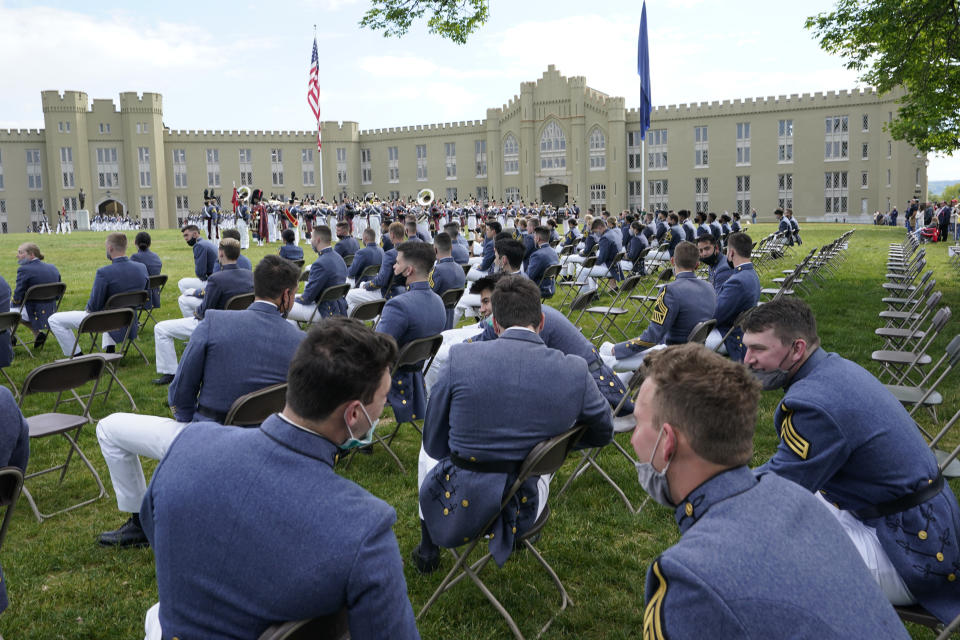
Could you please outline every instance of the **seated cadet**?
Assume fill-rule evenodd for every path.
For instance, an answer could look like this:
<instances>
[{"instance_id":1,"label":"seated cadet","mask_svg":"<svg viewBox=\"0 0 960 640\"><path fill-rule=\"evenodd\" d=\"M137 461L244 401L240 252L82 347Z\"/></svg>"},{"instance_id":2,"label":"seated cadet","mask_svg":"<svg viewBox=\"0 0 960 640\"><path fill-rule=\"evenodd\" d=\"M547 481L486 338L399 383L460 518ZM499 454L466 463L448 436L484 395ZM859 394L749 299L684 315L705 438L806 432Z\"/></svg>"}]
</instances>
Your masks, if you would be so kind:
<instances>
[{"instance_id":1,"label":"seated cadet","mask_svg":"<svg viewBox=\"0 0 960 640\"><path fill-rule=\"evenodd\" d=\"M563 246L572 246L576 247L581 241L583 236L578 227L578 221L575 217L571 217L566 220L567 224L567 231L563 238Z\"/></svg>"},{"instance_id":2,"label":"seated cadet","mask_svg":"<svg viewBox=\"0 0 960 640\"><path fill-rule=\"evenodd\" d=\"M593 380L585 360L547 347L538 335L545 323L537 286L526 278L513 276L500 279L493 294L493 320L498 340L452 346L447 366L432 391L423 430L424 455L419 466L418 481L422 515L420 544L413 550L412 558L418 571L428 574L439 566L438 546L455 547L483 532L477 529L499 511L503 495L514 480L518 465L535 445L580 423L588 427L577 446L594 448L609 443L613 434L610 409ZM512 552L515 536L523 534L536 520L546 504L550 477L530 478L505 510L491 532L489 546L496 562L502 566ZM551 394L530 393L527 376L532 372L550 372ZM522 429L517 428L517 415L523 415Z\"/></svg>"},{"instance_id":3,"label":"seated cadet","mask_svg":"<svg viewBox=\"0 0 960 640\"><path fill-rule=\"evenodd\" d=\"M384 252L388 251L395 247L389 237L389 229L392 222L386 218L381 221L381 232L379 241L379 245Z\"/></svg>"},{"instance_id":4,"label":"seated cadet","mask_svg":"<svg viewBox=\"0 0 960 640\"><path fill-rule=\"evenodd\" d=\"M783 234L786 240L786 244L792 247L794 243L792 227L787 219L784 218L784 213L781 209L777 209L774 213L778 224L777 232Z\"/></svg>"},{"instance_id":5,"label":"seated cadet","mask_svg":"<svg viewBox=\"0 0 960 640\"><path fill-rule=\"evenodd\" d=\"M443 229L450 237L452 242L451 249L451 255L455 263L462 265L469 263L469 246L467 240L459 234L460 225L455 220L444 225Z\"/></svg>"},{"instance_id":6,"label":"seated cadet","mask_svg":"<svg viewBox=\"0 0 960 640\"><path fill-rule=\"evenodd\" d=\"M621 270L629 271L633 274L646 275L644 260L638 260L644 251L649 248L649 241L641 224L637 221L633 221L630 226L629 231L629 238L625 258L621 263Z\"/></svg>"},{"instance_id":7,"label":"seated cadet","mask_svg":"<svg viewBox=\"0 0 960 640\"><path fill-rule=\"evenodd\" d=\"M530 255L538 248L538 244L535 231L538 224L538 219L532 216L526 220L524 228L521 231L521 236L520 241L523 243L525 251L524 258L522 265L524 272L527 272Z\"/></svg>"},{"instance_id":8,"label":"seated cadet","mask_svg":"<svg viewBox=\"0 0 960 640\"><path fill-rule=\"evenodd\" d=\"M108 299L115 294L147 289L147 268L142 264L133 262L126 256L127 238L124 233L110 233L106 239L106 256L112 263L97 270L85 311L68 311L55 313L48 318L51 332L57 340L65 356L77 355L81 353L79 343L74 348L75 338L73 331L79 327L82 321L89 313L103 310ZM112 352L117 342L123 342L126 336L127 329L102 334L102 346L106 351ZM136 338L138 323L134 322L131 328L131 338Z\"/></svg>"},{"instance_id":9,"label":"seated cadet","mask_svg":"<svg viewBox=\"0 0 960 640\"><path fill-rule=\"evenodd\" d=\"M356 254L359 249L359 244L356 238L351 235L350 230L350 224L344 220L336 223L336 229L337 241L333 248L334 252L340 255L341 258L345 260L347 256Z\"/></svg>"},{"instance_id":10,"label":"seated cadet","mask_svg":"<svg viewBox=\"0 0 960 640\"><path fill-rule=\"evenodd\" d=\"M671 211L668 215L669 228L665 236L664 241L667 246L667 253L672 257L676 247L681 241L685 241L686 235L679 223L679 216Z\"/></svg>"},{"instance_id":11,"label":"seated cadet","mask_svg":"<svg viewBox=\"0 0 960 640\"><path fill-rule=\"evenodd\" d=\"M309 242L318 255L316 260L310 265L309 278L302 294L298 296L287 316L287 320L294 324L298 321L308 322L309 321L318 322L323 318L333 315L346 315L346 302L344 298L324 302L317 308L318 300L323 292L330 287L345 284L346 280L347 268L343 258L330 247L332 235L328 227L317 227L312 234Z\"/></svg>"},{"instance_id":12,"label":"seated cadet","mask_svg":"<svg viewBox=\"0 0 960 640\"><path fill-rule=\"evenodd\" d=\"M524 248L521 242L510 237L508 232L503 232L495 239L494 250L495 260L490 271L502 273L522 275L522 264ZM465 292L454 309L453 325L456 326L464 316L475 316L481 304L481 297L471 289L469 293Z\"/></svg>"},{"instance_id":13,"label":"seated cadet","mask_svg":"<svg viewBox=\"0 0 960 640\"><path fill-rule=\"evenodd\" d=\"M732 215L733 219L730 225L731 232L735 232L734 233L742 231L742 228L740 223L741 215L740 213L734 212Z\"/></svg>"},{"instance_id":14,"label":"seated cadet","mask_svg":"<svg viewBox=\"0 0 960 640\"><path fill-rule=\"evenodd\" d=\"M427 242L424 238L424 233L418 229L417 222L408 220L405 224L405 233L408 241L419 242Z\"/></svg>"},{"instance_id":15,"label":"seated cadet","mask_svg":"<svg viewBox=\"0 0 960 640\"><path fill-rule=\"evenodd\" d=\"M728 259L720 251L717 244L713 240L712 236L708 235L702 235L697 239L697 244L700 261L708 266L709 276L709 280L713 286L715 291L718 292L726 280L731 276L733 272Z\"/></svg>"},{"instance_id":16,"label":"seated cadet","mask_svg":"<svg viewBox=\"0 0 960 640\"><path fill-rule=\"evenodd\" d=\"M558 254L561 240L562 240L557 230L558 224L556 218L548 218L546 225L550 233L549 242L555 249Z\"/></svg>"},{"instance_id":17,"label":"seated cadet","mask_svg":"<svg viewBox=\"0 0 960 640\"><path fill-rule=\"evenodd\" d=\"M351 285L355 287L372 279L371 275L360 278L360 274L369 266L378 266L382 264L384 251L376 245L376 233L374 229L369 227L363 231L362 236L365 246L357 252L347 272L347 278Z\"/></svg>"},{"instance_id":18,"label":"seated cadet","mask_svg":"<svg viewBox=\"0 0 960 640\"><path fill-rule=\"evenodd\" d=\"M802 240L799 233L799 226L798 222L794 216L792 209L788 208L784 212L784 216L790 226L793 239L795 240L798 245L802 245Z\"/></svg>"},{"instance_id":19,"label":"seated cadet","mask_svg":"<svg viewBox=\"0 0 960 640\"><path fill-rule=\"evenodd\" d=\"M146 268L149 276L159 275L162 270L162 261L158 255L150 250L152 240L150 234L144 231L139 231L135 238L135 244L138 249L137 253L130 256L131 261L142 263ZM155 289L151 291L151 300L147 303L146 308L159 308L160 304L160 292Z\"/></svg>"},{"instance_id":20,"label":"seated cadet","mask_svg":"<svg viewBox=\"0 0 960 640\"><path fill-rule=\"evenodd\" d=\"M441 334L447 321L446 312L442 300L430 287L427 281L429 273L434 264L435 252L430 244L419 241L408 241L398 245L394 272L405 279L407 291L388 300L384 307L375 331L393 336L400 349L413 340ZM413 370L400 371L394 376L387 400L394 412L395 420L400 423L423 418L426 402L422 371L418 367Z\"/></svg>"},{"instance_id":21,"label":"seated cadet","mask_svg":"<svg viewBox=\"0 0 960 640\"><path fill-rule=\"evenodd\" d=\"M281 231L281 237L284 243L279 247L278 254L283 258L295 261L304 259L303 250L296 243L296 234L293 229L288 228Z\"/></svg>"},{"instance_id":22,"label":"seated cadet","mask_svg":"<svg viewBox=\"0 0 960 640\"><path fill-rule=\"evenodd\" d=\"M581 264L590 256L596 254L600 237L605 227L597 226L597 232L594 232L593 222L593 218L589 216L590 220L585 223L585 229L586 235L583 239L583 246L579 253L574 253L562 258L561 262L565 267L564 271L566 275L571 276L577 273Z\"/></svg>"},{"instance_id":23,"label":"seated cadet","mask_svg":"<svg viewBox=\"0 0 960 640\"><path fill-rule=\"evenodd\" d=\"M6 387L0 387L0 467L10 466L19 468L22 472L26 473L30 450L29 441L29 427L12 394ZM1 568L0 571L0 614L8 607L7 584ZM11 345L7 339L6 346Z\"/></svg>"},{"instance_id":24,"label":"seated cadet","mask_svg":"<svg viewBox=\"0 0 960 640\"><path fill-rule=\"evenodd\" d=\"M599 217L593 221L591 230L594 235L599 235L596 265L589 270L584 270L578 266L576 270L578 282L587 282L584 292L598 288L594 278L610 277L611 284L623 278L619 266L613 261L622 248L622 236L617 228L615 219L610 218L605 222L603 218Z\"/></svg>"},{"instance_id":25,"label":"seated cadet","mask_svg":"<svg viewBox=\"0 0 960 640\"><path fill-rule=\"evenodd\" d=\"M674 510L682 538L656 558L647 571L643 637L652 639L709 637L726 638L909 638L908 634L863 565L842 530L808 492L773 473L754 472L746 466L752 458L759 390L744 368L693 344L672 347L648 357L635 409L636 427L630 441L640 461L637 465L640 484L656 502Z\"/></svg>"},{"instance_id":26,"label":"seated cadet","mask_svg":"<svg viewBox=\"0 0 960 640\"><path fill-rule=\"evenodd\" d=\"M690 211L683 209L678 211L680 222L685 235L685 240L691 242L696 242L696 229L690 219Z\"/></svg>"},{"instance_id":27,"label":"seated cadet","mask_svg":"<svg viewBox=\"0 0 960 640\"><path fill-rule=\"evenodd\" d=\"M465 288L465 274L462 268L454 260L451 254L452 240L446 232L440 232L434 239L434 245L436 257L436 262L428 277L428 281L432 290L442 296L447 290ZM452 329L454 325L454 307L449 307L446 311L446 323L444 330Z\"/></svg>"},{"instance_id":28,"label":"seated cadet","mask_svg":"<svg viewBox=\"0 0 960 640\"><path fill-rule=\"evenodd\" d=\"M556 293L555 278L543 278L546 268L559 263L559 259L556 252L549 246L550 228L543 226L536 226L534 232L537 249L528 255L528 263L525 270L527 277L538 284L543 298L550 298Z\"/></svg>"},{"instance_id":29,"label":"seated cadet","mask_svg":"<svg viewBox=\"0 0 960 640\"><path fill-rule=\"evenodd\" d=\"M155 325L154 334L157 372L161 376L151 381L155 384L162 385L171 383L177 370L177 359L174 340L188 340L207 311L211 309L223 309L228 301L234 296L254 292L254 277L252 272L239 268L237 262L240 252L239 242L231 238L222 238L218 249L219 261L221 270L212 274L208 279L206 288L201 293L201 304L192 318L183 318L160 321Z\"/></svg>"},{"instance_id":30,"label":"seated cadet","mask_svg":"<svg viewBox=\"0 0 960 640\"><path fill-rule=\"evenodd\" d=\"M752 239L745 233L733 233L728 238L727 260L733 264L731 276L727 278L717 293L715 317L717 323L706 339L705 346L712 351L722 347L720 353L725 353L736 362L742 362L745 350L742 343L743 330L739 326L733 329L722 346L721 342L740 314L757 306L761 289L760 282L750 258L752 247Z\"/></svg>"},{"instance_id":31,"label":"seated cadet","mask_svg":"<svg viewBox=\"0 0 960 640\"><path fill-rule=\"evenodd\" d=\"M388 234L383 236L385 245L388 240L393 247L384 253L379 272L376 277L349 290L346 297L348 312L352 312L353 308L364 302L386 298L402 293L405 289L405 282L395 274L393 269L397 255L397 246L405 241L403 223L395 222L390 225Z\"/></svg>"},{"instance_id":32,"label":"seated cadet","mask_svg":"<svg viewBox=\"0 0 960 640\"><path fill-rule=\"evenodd\" d=\"M177 435L192 422L209 421L222 422L233 402L240 396L286 380L287 370L295 350L306 335L283 320L283 315L293 303L299 275L297 266L275 255L266 255L254 271L256 301L245 311L209 310L194 331L184 352L174 380L167 391L173 418L122 413L111 414L99 422L96 430L102 453L108 467L120 511L132 514L119 529L102 533L97 540L103 546L143 546L148 543L140 524L139 513L145 490L145 479L138 455L161 460Z\"/></svg>"},{"instance_id":33,"label":"seated cadet","mask_svg":"<svg viewBox=\"0 0 960 640\"><path fill-rule=\"evenodd\" d=\"M946 624L960 613L960 510L952 490L940 474L936 458L901 403L871 374L855 363L821 349L813 312L801 299L785 298L756 307L744 321L745 362L768 390L787 389L775 412L774 427L782 439L775 455L760 469L771 471L811 491L839 520L889 600L898 606L917 602Z\"/></svg>"},{"instance_id":34,"label":"seated cadet","mask_svg":"<svg viewBox=\"0 0 960 640\"><path fill-rule=\"evenodd\" d=\"M472 257L470 261L473 266L467 274L467 281L475 281L484 276L489 272L493 265L495 256L494 253L494 237L503 230L501 224L495 220L486 220L484 227L484 240L482 252L482 257L478 260Z\"/></svg>"},{"instance_id":35,"label":"seated cadet","mask_svg":"<svg viewBox=\"0 0 960 640\"><path fill-rule=\"evenodd\" d=\"M177 283L181 294L191 289L202 289L209 275L214 272L217 255L217 251L213 243L200 237L200 228L193 224L187 224L182 229L182 235L188 246L192 247L195 267L195 278L183 278Z\"/></svg>"},{"instance_id":36,"label":"seated cadet","mask_svg":"<svg viewBox=\"0 0 960 640\"><path fill-rule=\"evenodd\" d=\"M221 239L233 239L240 243L243 241L239 230L234 227L221 230ZM236 262L238 268L252 272L253 268L251 261L242 252L242 243L241 246L241 253ZM214 268L214 272L219 271L220 267L219 261L217 262Z\"/></svg>"},{"instance_id":37,"label":"seated cadet","mask_svg":"<svg viewBox=\"0 0 960 640\"><path fill-rule=\"evenodd\" d=\"M717 215L713 212L709 212L707 215L708 223L707 225L715 242L719 245L722 234L722 228L717 219Z\"/></svg>"},{"instance_id":38,"label":"seated cadet","mask_svg":"<svg viewBox=\"0 0 960 640\"><path fill-rule=\"evenodd\" d=\"M15 288L11 298L11 311L21 311L21 325L30 329L35 337L34 347L40 348L46 341L49 316L53 314L57 305L57 301L41 302L31 302L24 305L25 293L31 286L61 281L59 272L54 265L44 262L44 257L36 243L28 242L20 245L17 250L18 267Z\"/></svg>"},{"instance_id":39,"label":"seated cadet","mask_svg":"<svg viewBox=\"0 0 960 640\"><path fill-rule=\"evenodd\" d=\"M347 608L350 636L355 640L389 638L416 640L418 635L403 573L402 561L392 527L397 519L393 508L333 470L339 453L370 439L383 407L396 348L389 336L377 335L358 321L332 317L313 329L292 358L285 409L255 428L226 428L210 423L196 423L182 433L156 470L142 505L143 527L154 549L159 601L146 615L147 638L257 639L270 625L287 620L326 617ZM250 491L237 491L237 487L256 487Z\"/></svg>"},{"instance_id":40,"label":"seated cadet","mask_svg":"<svg viewBox=\"0 0 960 640\"><path fill-rule=\"evenodd\" d=\"M698 257L697 246L685 241L679 244L671 261L675 269L675 280L663 287L652 309L652 316L648 326L639 338L615 344L605 342L600 348L600 353L608 364L617 372L632 372L642 363L646 352L652 348L658 349L671 345L684 343L695 326L699 323L713 318L716 306L716 295L710 284L697 278L695 274Z\"/></svg>"}]
</instances>

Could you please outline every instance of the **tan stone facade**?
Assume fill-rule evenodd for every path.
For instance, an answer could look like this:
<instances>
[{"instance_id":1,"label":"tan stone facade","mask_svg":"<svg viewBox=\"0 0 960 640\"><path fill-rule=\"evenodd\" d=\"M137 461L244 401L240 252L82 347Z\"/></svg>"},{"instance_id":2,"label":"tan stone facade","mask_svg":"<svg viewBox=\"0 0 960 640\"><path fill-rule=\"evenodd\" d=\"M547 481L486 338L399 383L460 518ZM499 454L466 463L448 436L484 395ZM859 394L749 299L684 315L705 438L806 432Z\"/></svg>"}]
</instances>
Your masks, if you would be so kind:
<instances>
[{"instance_id":1,"label":"tan stone facade","mask_svg":"<svg viewBox=\"0 0 960 640\"><path fill-rule=\"evenodd\" d=\"M583 77L564 77L551 65L538 81L521 83L520 93L501 107L487 109L485 120L364 130L354 122L323 122L323 193L326 198L375 192L383 198L412 196L428 186L441 198L576 202L584 210L592 206L614 211L641 207L720 211L755 210L766 219L777 206L792 206L800 219L855 220L864 212L885 211L927 191L925 159L907 144L891 140L883 126L896 110L896 96L877 96L873 91L833 92L659 107L653 111L645 148L640 148L638 111L625 109L625 100L590 89ZM77 209L79 189L83 188L90 213L122 211L163 228L176 226L178 219L201 207L203 190L213 188L227 206L234 184L261 188L267 194L321 195L320 165L313 131L183 131L164 128L160 94L121 92L119 110L112 100L94 99L91 105L85 92L43 91L44 130L0 130L0 223L7 232L24 231L45 212L54 225L59 208Z\"/></svg>"}]
</instances>

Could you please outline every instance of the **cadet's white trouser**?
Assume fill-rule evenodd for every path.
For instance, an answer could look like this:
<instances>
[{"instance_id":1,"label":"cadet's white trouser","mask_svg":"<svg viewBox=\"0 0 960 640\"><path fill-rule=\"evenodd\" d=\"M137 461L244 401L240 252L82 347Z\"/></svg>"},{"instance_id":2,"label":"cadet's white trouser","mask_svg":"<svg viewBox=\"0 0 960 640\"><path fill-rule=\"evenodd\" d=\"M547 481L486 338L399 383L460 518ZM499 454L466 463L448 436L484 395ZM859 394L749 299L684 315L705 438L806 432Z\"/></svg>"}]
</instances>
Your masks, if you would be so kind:
<instances>
[{"instance_id":1,"label":"cadet's white trouser","mask_svg":"<svg viewBox=\"0 0 960 640\"><path fill-rule=\"evenodd\" d=\"M348 315L352 312L354 308L362 303L381 299L383 297L379 288L371 290L366 289L362 285L361 287L350 289L345 296L348 308Z\"/></svg>"},{"instance_id":2,"label":"cadet's white trouser","mask_svg":"<svg viewBox=\"0 0 960 640\"><path fill-rule=\"evenodd\" d=\"M200 322L194 317L166 320L156 323L154 330L156 359L156 369L159 374L175 375L178 364L175 347L174 340L188 340Z\"/></svg>"},{"instance_id":3,"label":"cadet's white trouser","mask_svg":"<svg viewBox=\"0 0 960 640\"><path fill-rule=\"evenodd\" d=\"M51 332L56 338L65 356L70 356L75 342L74 330L78 329L83 319L88 315L88 311L66 311L55 313L49 317L48 322ZM108 333L102 333L101 346L105 348L116 343ZM81 352L81 348L78 343L75 353Z\"/></svg>"}]
</instances>

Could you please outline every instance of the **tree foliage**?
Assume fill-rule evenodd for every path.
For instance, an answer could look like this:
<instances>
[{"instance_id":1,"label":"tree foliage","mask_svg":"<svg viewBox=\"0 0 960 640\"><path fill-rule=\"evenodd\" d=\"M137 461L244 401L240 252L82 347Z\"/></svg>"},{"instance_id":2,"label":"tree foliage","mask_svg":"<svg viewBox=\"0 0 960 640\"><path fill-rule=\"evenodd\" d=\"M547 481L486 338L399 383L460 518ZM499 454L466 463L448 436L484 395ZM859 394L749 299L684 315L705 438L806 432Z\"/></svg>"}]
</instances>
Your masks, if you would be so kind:
<instances>
[{"instance_id":1,"label":"tree foliage","mask_svg":"<svg viewBox=\"0 0 960 640\"><path fill-rule=\"evenodd\" d=\"M946 186L941 194L931 194L930 199L940 201L949 201L953 199L957 199L960 200L960 183L956 183L951 185Z\"/></svg>"},{"instance_id":2,"label":"tree foliage","mask_svg":"<svg viewBox=\"0 0 960 640\"><path fill-rule=\"evenodd\" d=\"M887 129L895 139L907 141L921 151L950 153L960 148L960 5L960 0L837 0L835 10L807 18L806 27L814 31L823 49L846 58L846 67L859 72L861 80L875 87L881 93L904 91L899 110Z\"/></svg>"},{"instance_id":3,"label":"tree foliage","mask_svg":"<svg viewBox=\"0 0 960 640\"><path fill-rule=\"evenodd\" d=\"M407 33L413 22L427 16L427 24L430 32L449 39L458 44L465 44L469 36L488 20L489 14L488 0L371 0L371 6L360 21L360 26L376 30L382 30L385 37L402 37Z\"/></svg>"}]
</instances>

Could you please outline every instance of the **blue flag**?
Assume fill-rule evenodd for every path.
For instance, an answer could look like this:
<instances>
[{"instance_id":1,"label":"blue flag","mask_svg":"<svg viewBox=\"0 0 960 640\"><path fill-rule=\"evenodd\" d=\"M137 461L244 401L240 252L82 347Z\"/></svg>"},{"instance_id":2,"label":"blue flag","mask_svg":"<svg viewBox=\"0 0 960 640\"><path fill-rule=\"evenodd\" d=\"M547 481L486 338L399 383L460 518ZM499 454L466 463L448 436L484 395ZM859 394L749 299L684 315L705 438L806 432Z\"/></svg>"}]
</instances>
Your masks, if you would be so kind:
<instances>
[{"instance_id":1,"label":"blue flag","mask_svg":"<svg viewBox=\"0 0 960 640\"><path fill-rule=\"evenodd\" d=\"M638 41L638 66L637 70L641 83L641 102L640 106L641 120L641 139L645 138L645 132L650 126L650 119L652 108L650 73L648 42L646 7L644 1L642 10Z\"/></svg>"}]
</instances>

